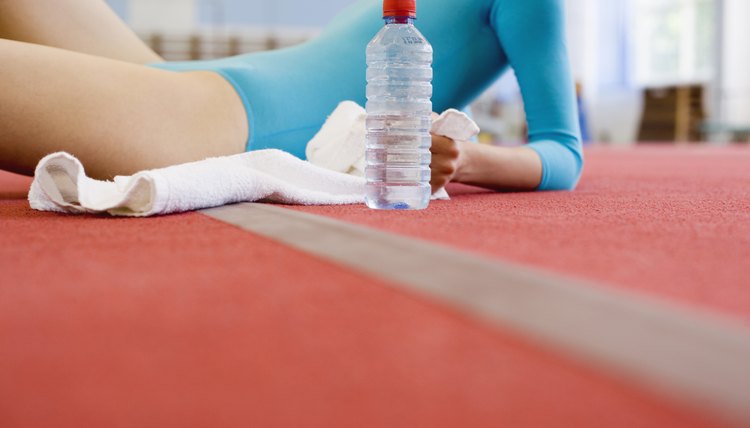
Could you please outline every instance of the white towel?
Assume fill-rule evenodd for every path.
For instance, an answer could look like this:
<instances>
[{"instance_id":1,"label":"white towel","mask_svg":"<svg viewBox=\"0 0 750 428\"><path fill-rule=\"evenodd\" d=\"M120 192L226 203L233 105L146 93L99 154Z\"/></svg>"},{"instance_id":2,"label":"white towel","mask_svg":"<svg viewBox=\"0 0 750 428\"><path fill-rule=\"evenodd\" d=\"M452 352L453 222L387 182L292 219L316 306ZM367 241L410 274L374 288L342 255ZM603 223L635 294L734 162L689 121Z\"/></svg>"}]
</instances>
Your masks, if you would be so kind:
<instances>
[{"instance_id":1,"label":"white towel","mask_svg":"<svg viewBox=\"0 0 750 428\"><path fill-rule=\"evenodd\" d=\"M308 144L306 150L307 159L314 164L335 171L358 176L364 176L365 160L366 110L352 101L343 101L334 111L321 129ZM476 123L465 114L454 109L449 109L442 113L438 118L434 120L431 129L432 134L445 136L456 141L469 141L478 134L480 130ZM448 194L443 188L432 194L432 199L448 199Z\"/></svg>"},{"instance_id":2,"label":"white towel","mask_svg":"<svg viewBox=\"0 0 750 428\"><path fill-rule=\"evenodd\" d=\"M320 204L350 204L363 202L364 182L362 178L334 172L318 167L279 150L263 150L224 157L212 158L201 161L141 172L131 176L117 176L114 181L102 181L88 178L81 163L74 157L66 153L56 153L43 158L37 167L29 195L31 207L38 210L78 213L91 213L106 212L113 215L134 216L146 216L187 211L246 201L264 201L293 204L313 205Z\"/></svg>"},{"instance_id":3,"label":"white towel","mask_svg":"<svg viewBox=\"0 0 750 428\"><path fill-rule=\"evenodd\" d=\"M353 175L364 176L365 157L366 113L364 108L351 101L343 101L334 111L321 129L308 144L306 150L306 155L309 161L321 167ZM469 141L478 134L480 130L474 121L465 114L452 108L442 113L432 124L431 132L435 134L445 136L457 141ZM342 128L349 132L341 132Z\"/></svg>"},{"instance_id":4,"label":"white towel","mask_svg":"<svg viewBox=\"0 0 750 428\"><path fill-rule=\"evenodd\" d=\"M48 155L39 162L29 194L30 206L36 210L75 213L106 213L123 216L147 216L187 211L240 202L262 201L308 205L345 204L363 203L364 199L364 123L360 116L353 114L355 103L347 102L337 108L310 144L316 143L313 158L308 163L280 150L261 150L140 172L132 176L118 176L112 181L95 180L86 176L83 165L72 155L62 152ZM441 115L442 120L436 120L433 128L439 134L460 140L467 140L478 131L474 122L461 113L452 110Z\"/></svg>"}]
</instances>

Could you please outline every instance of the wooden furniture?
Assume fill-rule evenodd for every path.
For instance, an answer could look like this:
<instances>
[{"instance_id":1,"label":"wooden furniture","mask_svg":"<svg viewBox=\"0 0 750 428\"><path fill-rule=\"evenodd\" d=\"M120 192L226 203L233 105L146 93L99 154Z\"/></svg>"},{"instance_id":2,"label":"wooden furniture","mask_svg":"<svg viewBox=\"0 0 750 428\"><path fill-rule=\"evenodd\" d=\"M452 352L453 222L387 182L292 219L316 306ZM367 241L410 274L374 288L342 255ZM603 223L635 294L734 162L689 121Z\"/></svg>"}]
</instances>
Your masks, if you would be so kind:
<instances>
[{"instance_id":1,"label":"wooden furniture","mask_svg":"<svg viewBox=\"0 0 750 428\"><path fill-rule=\"evenodd\" d=\"M703 141L704 137L700 127L705 118L705 112L703 107L704 91L703 87L699 85L684 85L653 89L645 89L643 95L644 101L643 110L638 137L638 141L647 142L672 142Z\"/></svg>"}]
</instances>

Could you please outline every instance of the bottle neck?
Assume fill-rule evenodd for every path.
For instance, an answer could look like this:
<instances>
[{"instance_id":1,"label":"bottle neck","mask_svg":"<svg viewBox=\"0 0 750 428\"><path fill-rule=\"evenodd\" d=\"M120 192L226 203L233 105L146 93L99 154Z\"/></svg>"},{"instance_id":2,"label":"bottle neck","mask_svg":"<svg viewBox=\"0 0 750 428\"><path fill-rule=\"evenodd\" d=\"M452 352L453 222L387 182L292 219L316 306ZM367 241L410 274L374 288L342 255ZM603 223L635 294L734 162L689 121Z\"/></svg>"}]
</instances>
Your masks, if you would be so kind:
<instances>
[{"instance_id":1,"label":"bottle neck","mask_svg":"<svg viewBox=\"0 0 750 428\"><path fill-rule=\"evenodd\" d=\"M385 18L384 16L385 23L386 25L391 24L404 24L413 25L414 23L415 18L410 17L406 16L386 16Z\"/></svg>"}]
</instances>

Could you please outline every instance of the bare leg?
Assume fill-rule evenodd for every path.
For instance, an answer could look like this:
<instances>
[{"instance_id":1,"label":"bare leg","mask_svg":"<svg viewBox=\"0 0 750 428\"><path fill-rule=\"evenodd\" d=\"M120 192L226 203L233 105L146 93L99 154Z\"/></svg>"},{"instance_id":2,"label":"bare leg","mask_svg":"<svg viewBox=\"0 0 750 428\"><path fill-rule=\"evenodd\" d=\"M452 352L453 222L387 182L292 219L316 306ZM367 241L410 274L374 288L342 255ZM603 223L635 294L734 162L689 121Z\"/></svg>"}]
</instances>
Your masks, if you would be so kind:
<instances>
[{"instance_id":1,"label":"bare leg","mask_svg":"<svg viewBox=\"0 0 750 428\"><path fill-rule=\"evenodd\" d=\"M77 156L92 175L99 177L111 177L117 174L129 174L140 170L242 152L247 138L247 121L241 101L234 90L222 77L210 72L174 73L114 60L38 45L0 39L0 56L3 64L0 68L0 168L30 175L39 159L50 152L65 150Z\"/></svg>"},{"instance_id":2,"label":"bare leg","mask_svg":"<svg viewBox=\"0 0 750 428\"><path fill-rule=\"evenodd\" d=\"M0 38L9 39L44 45L141 64L163 60L140 40L116 15L103 0L0 0Z\"/></svg>"}]
</instances>

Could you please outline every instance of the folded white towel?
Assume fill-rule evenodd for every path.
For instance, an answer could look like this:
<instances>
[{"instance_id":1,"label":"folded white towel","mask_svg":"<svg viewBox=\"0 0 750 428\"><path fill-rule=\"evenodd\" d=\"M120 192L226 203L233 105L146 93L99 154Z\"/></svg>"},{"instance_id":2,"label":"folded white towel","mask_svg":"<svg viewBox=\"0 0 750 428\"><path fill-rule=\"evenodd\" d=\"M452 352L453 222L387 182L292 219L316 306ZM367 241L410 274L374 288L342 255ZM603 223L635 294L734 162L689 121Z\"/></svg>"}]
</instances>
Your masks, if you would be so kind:
<instances>
[{"instance_id":1,"label":"folded white towel","mask_svg":"<svg viewBox=\"0 0 750 428\"><path fill-rule=\"evenodd\" d=\"M48 155L39 162L29 194L30 206L36 210L75 213L105 213L124 216L147 216L194 210L240 202L262 201L308 205L345 204L363 203L364 199L364 120L353 106L360 107L352 102L342 104L331 116L314 140L313 158L308 163L280 150L261 150L140 172L132 176L118 176L112 181L101 181L87 177L83 165L72 155L62 152ZM452 110L443 114L432 127L436 133L460 140L468 139L478 131L474 122L461 113Z\"/></svg>"},{"instance_id":2,"label":"folded white towel","mask_svg":"<svg viewBox=\"0 0 750 428\"><path fill-rule=\"evenodd\" d=\"M54 153L42 159L37 167L29 195L31 207L38 210L77 213L91 213L106 212L113 215L134 216L146 216L186 211L246 201L264 201L305 205L362 203L364 198L364 182L363 178L339 173L318 167L279 150L262 150L224 157L212 158L201 161L141 172L131 176L117 176L113 182L96 180L87 177L81 163L74 157L66 153Z\"/></svg>"}]
</instances>

